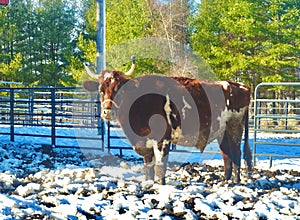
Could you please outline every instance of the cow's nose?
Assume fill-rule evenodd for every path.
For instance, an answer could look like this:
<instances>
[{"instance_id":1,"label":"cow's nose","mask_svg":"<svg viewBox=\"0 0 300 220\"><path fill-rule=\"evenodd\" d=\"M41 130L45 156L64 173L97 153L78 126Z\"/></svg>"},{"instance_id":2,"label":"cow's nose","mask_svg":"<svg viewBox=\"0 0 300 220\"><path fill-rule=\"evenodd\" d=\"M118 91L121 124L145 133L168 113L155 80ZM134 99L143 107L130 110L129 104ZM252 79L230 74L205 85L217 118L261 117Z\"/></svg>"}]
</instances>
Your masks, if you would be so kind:
<instances>
[{"instance_id":1,"label":"cow's nose","mask_svg":"<svg viewBox=\"0 0 300 220\"><path fill-rule=\"evenodd\" d=\"M110 120L114 119L114 111L113 111L110 109L102 109L101 114L101 118L105 119L106 120Z\"/></svg>"}]
</instances>

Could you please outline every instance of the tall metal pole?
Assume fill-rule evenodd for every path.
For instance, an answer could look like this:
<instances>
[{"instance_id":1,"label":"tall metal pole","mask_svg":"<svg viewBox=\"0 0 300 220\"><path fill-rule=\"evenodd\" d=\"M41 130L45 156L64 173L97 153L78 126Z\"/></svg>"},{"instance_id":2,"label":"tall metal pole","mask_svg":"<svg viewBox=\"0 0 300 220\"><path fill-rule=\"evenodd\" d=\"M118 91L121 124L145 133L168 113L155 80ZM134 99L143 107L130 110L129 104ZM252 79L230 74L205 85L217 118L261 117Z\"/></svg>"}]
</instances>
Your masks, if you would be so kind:
<instances>
[{"instance_id":1,"label":"tall metal pole","mask_svg":"<svg viewBox=\"0 0 300 220\"><path fill-rule=\"evenodd\" d=\"M106 68L105 63L106 63L105 56L105 12L105 0L97 0L97 13L96 17L97 27L96 44L97 46L97 72L98 74L103 70Z\"/></svg>"}]
</instances>

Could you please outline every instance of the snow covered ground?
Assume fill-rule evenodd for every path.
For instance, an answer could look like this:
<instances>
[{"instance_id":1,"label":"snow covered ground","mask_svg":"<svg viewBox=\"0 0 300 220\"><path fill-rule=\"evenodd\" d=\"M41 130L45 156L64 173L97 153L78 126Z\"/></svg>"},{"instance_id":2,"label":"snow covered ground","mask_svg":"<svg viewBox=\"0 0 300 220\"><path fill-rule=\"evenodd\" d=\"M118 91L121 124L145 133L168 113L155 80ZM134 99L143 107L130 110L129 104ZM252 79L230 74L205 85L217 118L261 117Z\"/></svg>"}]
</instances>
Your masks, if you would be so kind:
<instances>
[{"instance_id":1,"label":"snow covered ground","mask_svg":"<svg viewBox=\"0 0 300 220\"><path fill-rule=\"evenodd\" d=\"M300 219L300 159L288 159L276 158L273 162L273 167L269 169L269 158L260 158L252 174L248 175L242 170L241 183L237 185L229 181L222 180L223 174L222 161L219 154L172 153L167 173L167 185L162 186L150 181L143 181L144 178L142 160L135 155L133 151L124 151L125 158L121 159L106 152L92 150L55 148L43 146L45 139L34 139L18 137L14 143L9 142L9 137L1 134L0 139L0 219L164 219ZM285 152L287 148L276 148L266 145L259 148L263 153L267 151L273 153L279 151ZM34 129L29 132L43 132L41 128L36 129L27 127L19 129ZM300 148L293 147L292 151L296 155L300 155ZM212 144L206 149L215 151L216 145ZM59 132L79 132L66 129ZM98 145L98 142L90 142L90 146ZM279 142L287 140L273 138ZM296 137L290 141L299 141ZM81 147L81 140L76 140ZM93 135L95 131L88 131Z\"/></svg>"}]
</instances>

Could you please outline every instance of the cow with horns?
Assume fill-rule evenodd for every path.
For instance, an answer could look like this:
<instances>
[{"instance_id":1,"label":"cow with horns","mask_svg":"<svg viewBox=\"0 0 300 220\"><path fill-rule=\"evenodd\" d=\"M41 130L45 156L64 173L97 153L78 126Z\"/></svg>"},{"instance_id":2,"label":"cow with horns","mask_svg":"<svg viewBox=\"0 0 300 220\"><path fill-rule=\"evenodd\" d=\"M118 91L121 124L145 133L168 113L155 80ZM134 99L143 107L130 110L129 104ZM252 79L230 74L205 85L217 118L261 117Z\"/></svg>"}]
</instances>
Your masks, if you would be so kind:
<instances>
[{"instance_id":1,"label":"cow with horns","mask_svg":"<svg viewBox=\"0 0 300 220\"><path fill-rule=\"evenodd\" d=\"M96 75L85 63L86 72L98 81L85 81L83 87L88 91L93 92L100 91L101 117L106 120L116 119L119 123L128 139L137 153L144 157L144 167L146 180L152 179L156 176L160 184L165 184L165 178L166 166L171 143L186 146L195 146L202 152L207 144L216 139L218 143L224 162L224 171L225 179L230 179L234 169L234 180L237 184L240 180L241 151L240 147L244 126L245 130L244 157L249 172L252 168L251 159L251 151L248 141L248 108L250 101L250 89L245 85L229 81L210 82L184 77L171 77L159 75L145 75L130 79L135 67L135 60L133 57L131 69L125 73L114 70L105 70Z\"/></svg>"}]
</instances>

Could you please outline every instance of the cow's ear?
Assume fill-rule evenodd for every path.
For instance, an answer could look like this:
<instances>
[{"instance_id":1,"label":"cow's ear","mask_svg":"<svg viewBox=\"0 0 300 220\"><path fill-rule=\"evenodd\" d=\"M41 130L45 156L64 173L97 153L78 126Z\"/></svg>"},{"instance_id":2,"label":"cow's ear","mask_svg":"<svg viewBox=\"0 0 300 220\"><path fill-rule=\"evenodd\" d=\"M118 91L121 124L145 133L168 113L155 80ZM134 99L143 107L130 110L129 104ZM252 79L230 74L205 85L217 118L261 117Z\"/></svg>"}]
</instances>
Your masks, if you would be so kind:
<instances>
[{"instance_id":1,"label":"cow's ear","mask_svg":"<svg viewBox=\"0 0 300 220\"><path fill-rule=\"evenodd\" d=\"M83 83L83 87L86 91L91 92L96 92L98 91L99 83L95 81L88 80Z\"/></svg>"}]
</instances>

